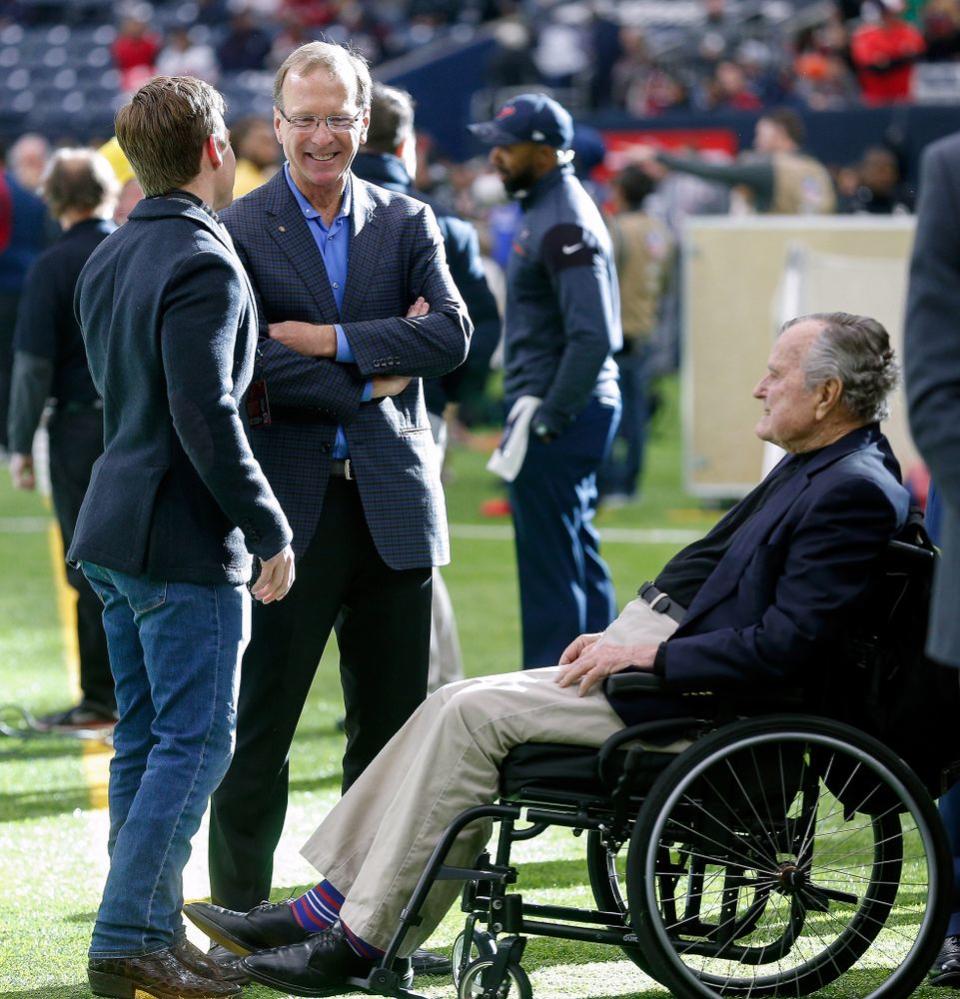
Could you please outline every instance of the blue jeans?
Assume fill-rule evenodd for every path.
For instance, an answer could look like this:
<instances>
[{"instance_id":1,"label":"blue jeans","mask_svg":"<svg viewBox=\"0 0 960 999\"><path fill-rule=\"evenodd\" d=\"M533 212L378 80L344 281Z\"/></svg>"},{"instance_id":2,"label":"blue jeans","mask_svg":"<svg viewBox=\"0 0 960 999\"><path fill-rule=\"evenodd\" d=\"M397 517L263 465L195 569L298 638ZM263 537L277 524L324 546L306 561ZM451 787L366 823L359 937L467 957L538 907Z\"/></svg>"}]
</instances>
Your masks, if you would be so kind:
<instances>
[{"instance_id":1,"label":"blue jeans","mask_svg":"<svg viewBox=\"0 0 960 999\"><path fill-rule=\"evenodd\" d=\"M130 575L85 562L82 570L104 604L103 617L119 712L109 784L110 830L108 844L110 867L90 946L90 957L133 956L166 949L182 934L182 873L209 798L227 770L233 749L239 660L249 637L249 597L243 587L165 582Z\"/></svg>"},{"instance_id":2,"label":"blue jeans","mask_svg":"<svg viewBox=\"0 0 960 999\"><path fill-rule=\"evenodd\" d=\"M608 569L599 552L599 536L593 523L597 500L596 474L608 452L619 421L619 402L607 403L594 398L568 428L546 445L531 434L525 461L510 488L519 578L524 669L556 665L563 650L578 634L603 630L616 616L616 596Z\"/></svg>"}]
</instances>

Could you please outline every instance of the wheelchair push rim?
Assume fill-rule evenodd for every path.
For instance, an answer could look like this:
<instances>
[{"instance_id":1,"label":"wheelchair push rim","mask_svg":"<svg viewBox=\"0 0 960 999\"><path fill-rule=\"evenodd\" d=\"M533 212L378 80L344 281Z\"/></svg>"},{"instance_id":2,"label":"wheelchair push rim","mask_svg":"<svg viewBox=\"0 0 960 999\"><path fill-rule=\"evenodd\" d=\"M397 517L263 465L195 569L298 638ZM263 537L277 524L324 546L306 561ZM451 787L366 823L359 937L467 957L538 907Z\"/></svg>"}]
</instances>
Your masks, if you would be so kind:
<instances>
[{"instance_id":1,"label":"wheelchair push rim","mask_svg":"<svg viewBox=\"0 0 960 999\"><path fill-rule=\"evenodd\" d=\"M838 981L845 996L903 998L922 981L942 942L951 906L952 864L936 808L916 776L882 744L845 725L819 719L785 716L734 723L705 737L675 760L656 782L635 821L627 867L627 892L638 945L655 976L679 997L807 995Z\"/></svg>"}]
</instances>

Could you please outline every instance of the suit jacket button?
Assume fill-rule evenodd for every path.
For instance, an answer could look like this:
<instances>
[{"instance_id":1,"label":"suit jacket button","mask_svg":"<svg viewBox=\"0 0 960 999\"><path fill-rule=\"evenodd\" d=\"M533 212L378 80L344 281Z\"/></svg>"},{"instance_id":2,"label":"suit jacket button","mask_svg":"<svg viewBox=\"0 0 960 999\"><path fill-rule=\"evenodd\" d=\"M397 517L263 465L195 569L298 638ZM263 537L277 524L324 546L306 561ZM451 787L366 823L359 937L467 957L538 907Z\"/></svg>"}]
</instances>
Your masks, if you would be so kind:
<instances>
[{"instance_id":1,"label":"suit jacket button","mask_svg":"<svg viewBox=\"0 0 960 999\"><path fill-rule=\"evenodd\" d=\"M323 443L321 449L324 454L328 454L332 451L332 446L328 443Z\"/></svg>"}]
</instances>

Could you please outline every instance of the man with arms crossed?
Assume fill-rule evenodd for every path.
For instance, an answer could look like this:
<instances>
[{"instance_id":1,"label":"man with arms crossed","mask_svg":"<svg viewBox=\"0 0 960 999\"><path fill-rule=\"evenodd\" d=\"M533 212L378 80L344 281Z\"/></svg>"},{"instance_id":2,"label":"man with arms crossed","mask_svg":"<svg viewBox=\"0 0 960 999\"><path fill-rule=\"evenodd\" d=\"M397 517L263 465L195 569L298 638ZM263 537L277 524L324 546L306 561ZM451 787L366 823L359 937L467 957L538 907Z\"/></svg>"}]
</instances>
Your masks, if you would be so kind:
<instances>
[{"instance_id":1,"label":"man with arms crossed","mask_svg":"<svg viewBox=\"0 0 960 999\"><path fill-rule=\"evenodd\" d=\"M139 90L117 116L116 133L146 195L126 224L98 245L78 278L76 304L94 383L104 400L104 453L94 467L68 557L79 563L101 600L119 712L110 780L110 868L90 947L88 974L94 995L128 998L134 994L169 999L237 995L238 972L221 969L186 941L181 918L182 872L210 794L225 773L232 751L237 666L249 634L250 551L263 563L251 593L266 604L284 598L294 579L290 527L251 452L238 407L253 372L257 332L256 305L241 265L214 211L230 203L235 165L223 118L223 97L196 79L159 77Z\"/></svg>"},{"instance_id":2,"label":"man with arms crossed","mask_svg":"<svg viewBox=\"0 0 960 999\"><path fill-rule=\"evenodd\" d=\"M210 863L212 898L234 909L246 909L266 898L287 804L289 748L330 630L337 628L348 735L342 782L347 789L425 697L430 634L432 566L448 562L447 527L439 469L420 379L442 375L464 361L472 328L447 268L441 236L429 206L355 178L349 167L368 129L371 83L365 63L342 47L315 41L293 52L276 73L274 127L288 162L268 183L237 202L223 217L259 297L261 334L256 390L263 418L251 431L252 446L294 528L299 581L290 601L254 610L251 643L243 662L235 762L212 800Z\"/></svg>"},{"instance_id":3,"label":"man with arms crossed","mask_svg":"<svg viewBox=\"0 0 960 999\"><path fill-rule=\"evenodd\" d=\"M496 799L499 765L511 748L525 742L561 742L598 747L625 724L690 713L682 693L692 689L772 689L803 681L816 663L826 661L837 640L863 611L877 557L906 521L910 499L899 481L899 470L877 422L886 414L885 398L897 380L887 332L873 319L839 313L804 317L786 325L772 351L768 371L753 393L764 404L756 434L788 450L782 462L702 539L681 551L603 633L581 635L562 653L559 666L447 684L430 697L337 804L305 846L302 853L327 879L297 899L237 914L200 902L187 907L187 915L210 935L239 953L265 949L241 962L255 980L296 995L332 995L348 977L365 975L389 942L427 860L446 826L463 810ZM636 698L603 694L602 678L634 666L663 676L664 695ZM423 922L405 940L406 952L431 933L459 892L458 882L437 882L421 912ZM470 866L490 835L489 823L467 826L447 857L450 866Z\"/></svg>"}]
</instances>

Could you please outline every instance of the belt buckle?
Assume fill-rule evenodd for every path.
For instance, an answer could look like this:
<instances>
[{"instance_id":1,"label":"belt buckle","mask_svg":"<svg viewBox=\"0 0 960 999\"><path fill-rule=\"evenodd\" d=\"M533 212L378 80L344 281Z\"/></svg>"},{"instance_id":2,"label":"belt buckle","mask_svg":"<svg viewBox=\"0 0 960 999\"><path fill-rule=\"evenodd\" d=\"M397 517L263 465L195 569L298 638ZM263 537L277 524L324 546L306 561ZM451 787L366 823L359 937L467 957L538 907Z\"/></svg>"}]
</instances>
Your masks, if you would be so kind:
<instances>
[{"instance_id":1,"label":"belt buckle","mask_svg":"<svg viewBox=\"0 0 960 999\"><path fill-rule=\"evenodd\" d=\"M352 473L352 464L350 458L346 458L344 461L344 478L349 481L349 480L353 480L354 477Z\"/></svg>"}]
</instances>

